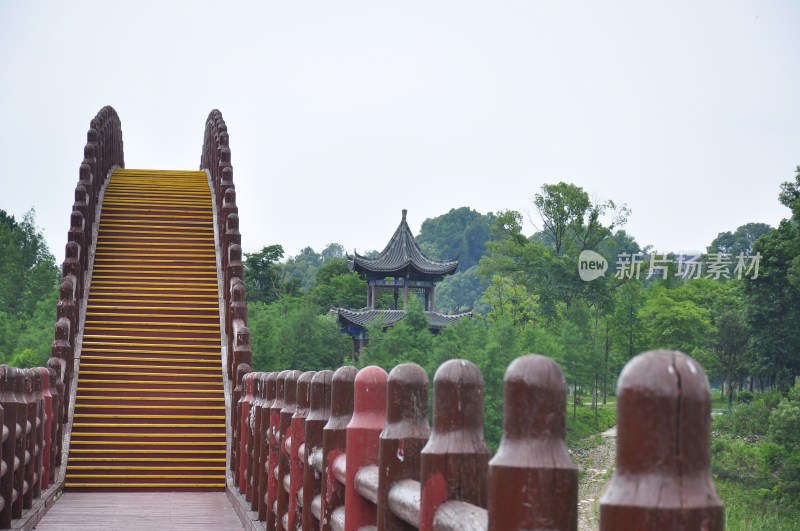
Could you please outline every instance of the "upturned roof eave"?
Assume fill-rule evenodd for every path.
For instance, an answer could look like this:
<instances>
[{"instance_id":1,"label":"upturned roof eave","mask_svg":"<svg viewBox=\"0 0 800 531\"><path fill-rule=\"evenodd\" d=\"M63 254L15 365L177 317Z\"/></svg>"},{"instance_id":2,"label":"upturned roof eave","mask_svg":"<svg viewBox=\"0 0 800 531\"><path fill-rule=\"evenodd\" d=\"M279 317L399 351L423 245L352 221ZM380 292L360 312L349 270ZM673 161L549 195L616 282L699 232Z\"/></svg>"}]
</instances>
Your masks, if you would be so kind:
<instances>
[{"instance_id":1,"label":"upturned roof eave","mask_svg":"<svg viewBox=\"0 0 800 531\"><path fill-rule=\"evenodd\" d=\"M368 258L360 255L356 252L349 263L351 271L356 271L366 273L398 273L405 270L410 266L423 275L448 275L454 273L458 266L458 260L438 260L427 257L417 243L406 221L406 213L404 209L400 224L381 253L376 258Z\"/></svg>"}]
</instances>

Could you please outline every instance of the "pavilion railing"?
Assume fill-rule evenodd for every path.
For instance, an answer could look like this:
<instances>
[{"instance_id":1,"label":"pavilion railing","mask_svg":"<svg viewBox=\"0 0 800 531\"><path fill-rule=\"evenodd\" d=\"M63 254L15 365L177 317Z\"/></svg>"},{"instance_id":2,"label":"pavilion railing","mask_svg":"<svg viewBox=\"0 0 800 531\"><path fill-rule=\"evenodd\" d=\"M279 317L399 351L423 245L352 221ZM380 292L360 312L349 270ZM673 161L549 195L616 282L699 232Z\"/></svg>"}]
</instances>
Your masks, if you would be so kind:
<instances>
[{"instance_id":1,"label":"pavilion railing","mask_svg":"<svg viewBox=\"0 0 800 531\"><path fill-rule=\"evenodd\" d=\"M234 441L239 459L233 471L233 484L268 530L412 530L467 530L577 529L578 471L571 461L565 441L567 387L561 368L549 358L531 354L516 359L505 373L504 434L497 452L492 458L483 438L483 375L470 361L450 360L437 369L433 382L433 427L428 424L428 375L415 364L398 365L388 374L379 367L342 367L336 371L260 373L243 364L237 366L238 417L240 424ZM710 464L710 389L703 369L690 357L675 351L652 351L637 356L623 370L617 387L618 411L617 464L613 480L600 503L600 530L667 529L721 530L724 526L723 508L712 483Z\"/></svg>"}]
</instances>

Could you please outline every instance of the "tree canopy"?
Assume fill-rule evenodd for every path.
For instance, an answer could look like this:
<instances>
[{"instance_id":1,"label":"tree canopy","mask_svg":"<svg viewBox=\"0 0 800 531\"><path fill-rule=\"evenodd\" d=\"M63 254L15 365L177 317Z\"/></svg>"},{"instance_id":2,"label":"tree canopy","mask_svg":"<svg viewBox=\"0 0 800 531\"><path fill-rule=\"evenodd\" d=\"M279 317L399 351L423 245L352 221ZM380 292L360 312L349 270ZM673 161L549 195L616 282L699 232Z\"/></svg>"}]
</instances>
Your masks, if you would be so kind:
<instances>
[{"instance_id":1,"label":"tree canopy","mask_svg":"<svg viewBox=\"0 0 800 531\"><path fill-rule=\"evenodd\" d=\"M35 210L28 211L20 222L0 209L0 354L3 362L18 366L41 366L48 360L52 341L60 272L40 230L35 225Z\"/></svg>"}]
</instances>

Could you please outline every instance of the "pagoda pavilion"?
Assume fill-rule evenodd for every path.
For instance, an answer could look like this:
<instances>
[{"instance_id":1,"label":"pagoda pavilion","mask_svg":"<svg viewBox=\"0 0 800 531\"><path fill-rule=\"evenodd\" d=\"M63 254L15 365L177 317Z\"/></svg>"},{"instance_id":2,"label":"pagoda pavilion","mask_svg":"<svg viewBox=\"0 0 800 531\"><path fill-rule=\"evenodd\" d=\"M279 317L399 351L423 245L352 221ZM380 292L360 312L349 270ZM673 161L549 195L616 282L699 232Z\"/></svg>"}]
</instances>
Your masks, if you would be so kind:
<instances>
[{"instance_id":1,"label":"pagoda pavilion","mask_svg":"<svg viewBox=\"0 0 800 531\"><path fill-rule=\"evenodd\" d=\"M458 260L435 260L425 255L416 241L406 221L407 210L403 209L401 223L381 253L371 258L355 253L349 261L350 270L358 273L367 283L367 307L360 309L335 308L342 331L352 335L354 343L354 357L368 342L366 326L378 318L388 328L403 319L410 297L419 297L422 301L431 331L435 333L464 317L471 316L471 312L456 314L444 314L435 311L435 284L446 276L454 273L458 266ZM379 301L387 302L387 297L380 295L389 291L388 301L390 308L378 308Z\"/></svg>"}]
</instances>

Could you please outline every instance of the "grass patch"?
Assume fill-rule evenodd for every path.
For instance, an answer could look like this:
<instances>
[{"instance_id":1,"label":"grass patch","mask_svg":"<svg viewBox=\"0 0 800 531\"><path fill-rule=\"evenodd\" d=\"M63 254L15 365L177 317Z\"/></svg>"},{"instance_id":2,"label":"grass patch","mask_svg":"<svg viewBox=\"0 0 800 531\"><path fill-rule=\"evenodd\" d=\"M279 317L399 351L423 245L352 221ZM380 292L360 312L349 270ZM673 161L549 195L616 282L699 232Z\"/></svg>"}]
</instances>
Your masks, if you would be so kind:
<instances>
[{"instance_id":1,"label":"grass patch","mask_svg":"<svg viewBox=\"0 0 800 531\"><path fill-rule=\"evenodd\" d=\"M724 504L725 518L725 530L730 531L794 531L800 528L800 509L795 505L789 504L781 505L768 501L759 488L737 481L721 478L715 478L715 485L718 493Z\"/></svg>"},{"instance_id":2,"label":"grass patch","mask_svg":"<svg viewBox=\"0 0 800 531\"><path fill-rule=\"evenodd\" d=\"M589 406L580 405L577 408L575 421L573 421L572 410L572 405L569 403L567 414L567 442L570 447L579 447L585 444L589 446L596 446L600 440L582 442L594 436L600 437L601 433L612 427L616 424L616 408L610 407L601 407L597 409L597 418L595 421L595 411Z\"/></svg>"},{"instance_id":3,"label":"grass patch","mask_svg":"<svg viewBox=\"0 0 800 531\"><path fill-rule=\"evenodd\" d=\"M725 397L720 395L720 394L717 390L713 390L711 394L712 399L711 400L711 408L718 410L727 410L727 401Z\"/></svg>"}]
</instances>

